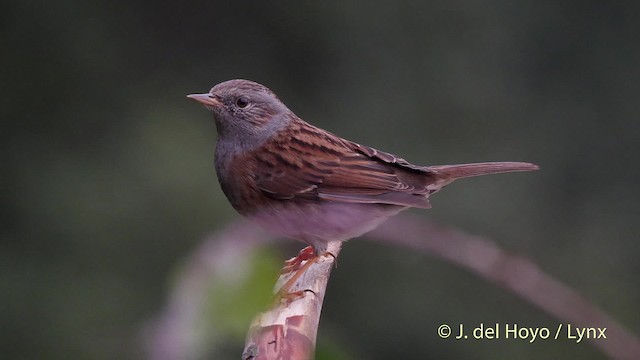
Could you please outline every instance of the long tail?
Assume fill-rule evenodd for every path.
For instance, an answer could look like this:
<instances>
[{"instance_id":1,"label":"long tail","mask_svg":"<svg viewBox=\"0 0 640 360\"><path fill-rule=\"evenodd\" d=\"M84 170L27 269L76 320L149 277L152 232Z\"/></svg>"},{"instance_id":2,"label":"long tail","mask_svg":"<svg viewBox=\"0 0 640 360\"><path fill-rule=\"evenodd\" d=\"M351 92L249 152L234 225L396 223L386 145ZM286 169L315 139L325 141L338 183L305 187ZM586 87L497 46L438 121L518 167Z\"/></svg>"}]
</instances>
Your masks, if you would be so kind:
<instances>
[{"instance_id":1,"label":"long tail","mask_svg":"<svg viewBox=\"0 0 640 360\"><path fill-rule=\"evenodd\" d=\"M501 173L538 170L538 166L534 164L521 162L488 162L486 163L478 163L451 165L429 166L428 169L434 172L436 176L442 180L444 180L448 183L456 179L484 175Z\"/></svg>"}]
</instances>

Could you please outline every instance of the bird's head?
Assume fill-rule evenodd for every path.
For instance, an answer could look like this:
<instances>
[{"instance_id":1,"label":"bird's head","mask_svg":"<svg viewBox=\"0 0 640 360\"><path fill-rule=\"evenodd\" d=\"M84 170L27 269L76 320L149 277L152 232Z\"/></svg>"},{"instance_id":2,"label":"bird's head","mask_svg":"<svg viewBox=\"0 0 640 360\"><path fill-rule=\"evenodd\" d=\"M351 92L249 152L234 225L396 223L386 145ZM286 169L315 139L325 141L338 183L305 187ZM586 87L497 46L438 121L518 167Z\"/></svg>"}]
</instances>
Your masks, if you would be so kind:
<instances>
[{"instance_id":1,"label":"bird's head","mask_svg":"<svg viewBox=\"0 0 640 360\"><path fill-rule=\"evenodd\" d=\"M242 147L254 147L261 144L286 125L290 120L291 111L286 107L270 89L254 81L235 79L217 84L207 93L186 96L201 103L213 113L220 141L231 141Z\"/></svg>"}]
</instances>

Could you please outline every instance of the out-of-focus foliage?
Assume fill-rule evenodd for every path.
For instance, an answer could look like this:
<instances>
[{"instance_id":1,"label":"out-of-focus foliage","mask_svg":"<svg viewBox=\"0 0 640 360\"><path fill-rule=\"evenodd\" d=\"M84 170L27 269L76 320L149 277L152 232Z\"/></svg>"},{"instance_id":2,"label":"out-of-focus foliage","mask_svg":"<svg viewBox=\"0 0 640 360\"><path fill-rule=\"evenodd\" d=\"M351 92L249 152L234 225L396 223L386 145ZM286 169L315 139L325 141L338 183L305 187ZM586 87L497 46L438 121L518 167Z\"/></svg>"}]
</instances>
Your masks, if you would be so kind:
<instances>
[{"instance_id":1,"label":"out-of-focus foliage","mask_svg":"<svg viewBox=\"0 0 640 360\"><path fill-rule=\"evenodd\" d=\"M139 331L163 306L173 270L204 235L236 217L217 185L212 165L215 132L210 115L184 95L204 91L217 82L238 77L256 80L274 89L296 113L312 123L354 140L402 155L410 161L426 164L500 160L525 160L538 163L543 171L470 180L453 185L433 198L434 209L422 214L497 239L501 245L532 258L553 275L565 281L634 331L640 334L640 289L638 285L640 167L636 166L640 143L639 2L531 1L400 1L373 3L346 1L300 2L138 1L12 1L0 5L0 76L0 146L3 164L0 180L0 287L0 340L4 357L31 359L86 359L141 358ZM461 343L437 339L436 330L440 323L508 322L541 327L555 322L513 296L449 265L397 249L382 249L362 241L347 243L327 294L320 335L365 358L542 358L570 352L574 358L600 358L588 345L567 342L478 341Z\"/></svg>"}]
</instances>

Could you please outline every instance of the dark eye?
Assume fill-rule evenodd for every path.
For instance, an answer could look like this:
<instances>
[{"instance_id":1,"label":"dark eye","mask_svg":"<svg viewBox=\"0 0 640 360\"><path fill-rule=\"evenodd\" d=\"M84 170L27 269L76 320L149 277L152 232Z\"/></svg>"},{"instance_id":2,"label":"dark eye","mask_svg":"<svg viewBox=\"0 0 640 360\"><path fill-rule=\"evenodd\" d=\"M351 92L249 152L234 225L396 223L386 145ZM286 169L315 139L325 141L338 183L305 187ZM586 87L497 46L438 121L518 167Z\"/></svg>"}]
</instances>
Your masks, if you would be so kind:
<instances>
[{"instance_id":1,"label":"dark eye","mask_svg":"<svg viewBox=\"0 0 640 360\"><path fill-rule=\"evenodd\" d=\"M236 105L240 108L245 108L248 106L249 102L249 100L245 97L240 97L236 99Z\"/></svg>"}]
</instances>

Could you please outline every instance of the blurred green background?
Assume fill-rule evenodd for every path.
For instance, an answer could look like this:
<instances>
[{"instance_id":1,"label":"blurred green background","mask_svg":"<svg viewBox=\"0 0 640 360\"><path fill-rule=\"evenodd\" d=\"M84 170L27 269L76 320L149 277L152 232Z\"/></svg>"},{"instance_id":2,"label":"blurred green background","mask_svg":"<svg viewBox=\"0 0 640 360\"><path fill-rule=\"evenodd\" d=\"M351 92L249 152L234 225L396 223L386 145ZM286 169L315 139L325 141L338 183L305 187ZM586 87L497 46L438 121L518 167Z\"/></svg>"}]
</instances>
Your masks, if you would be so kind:
<instances>
[{"instance_id":1,"label":"blurred green background","mask_svg":"<svg viewBox=\"0 0 640 360\"><path fill-rule=\"evenodd\" d=\"M210 114L184 96L189 93L206 91L216 83L233 78L254 79L272 88L289 107L306 120L353 140L401 155L413 163L432 164L507 160L536 162L541 172L480 178L457 183L432 198L434 209L415 213L496 240L502 247L531 258L555 277L573 287L636 333L640 333L639 231L640 71L639 2L531 1L258 2L65 1L16 1L0 4L1 143L3 167L0 185L1 238L0 267L0 339L2 357L14 359L144 359L142 332L161 311L187 257L206 236L237 217L220 192L212 165L215 131ZM603 358L591 345L568 342L480 341L460 343L438 339L435 328L442 323L507 322L540 327L558 322L515 296L450 264L402 249L353 240L345 247L328 289L318 342L347 359L545 358L550 357ZM218 334L225 346L206 350L207 358L240 358L243 336ZM302 245L286 240L284 246L264 251L275 267ZM275 274L264 276L268 289Z\"/></svg>"}]
</instances>

